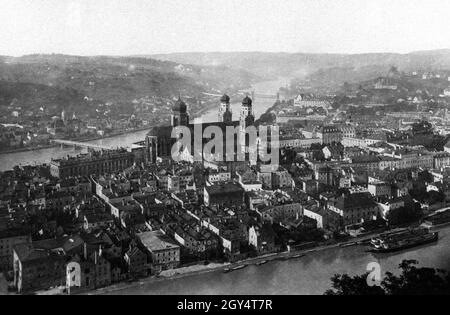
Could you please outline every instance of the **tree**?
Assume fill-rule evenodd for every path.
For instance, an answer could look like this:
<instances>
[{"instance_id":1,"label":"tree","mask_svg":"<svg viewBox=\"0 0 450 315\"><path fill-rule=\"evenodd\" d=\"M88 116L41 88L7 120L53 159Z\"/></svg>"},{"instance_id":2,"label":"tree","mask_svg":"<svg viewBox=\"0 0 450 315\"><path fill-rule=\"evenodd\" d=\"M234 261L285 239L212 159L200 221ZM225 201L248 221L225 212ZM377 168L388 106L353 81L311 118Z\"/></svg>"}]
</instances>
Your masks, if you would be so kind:
<instances>
[{"instance_id":1,"label":"tree","mask_svg":"<svg viewBox=\"0 0 450 315\"><path fill-rule=\"evenodd\" d=\"M436 191L433 190L428 193L429 197L428 196L428 201L430 205L437 203L443 202L445 199L445 194L439 191L440 192Z\"/></svg>"},{"instance_id":2,"label":"tree","mask_svg":"<svg viewBox=\"0 0 450 315\"><path fill-rule=\"evenodd\" d=\"M274 124L276 121L276 116L274 113L270 112L265 112L267 113L262 114L259 119L256 123L257 127L258 126L261 124Z\"/></svg>"},{"instance_id":3,"label":"tree","mask_svg":"<svg viewBox=\"0 0 450 315\"><path fill-rule=\"evenodd\" d=\"M424 183L432 183L433 181L433 175L427 170L425 170L418 173L418 180Z\"/></svg>"},{"instance_id":4,"label":"tree","mask_svg":"<svg viewBox=\"0 0 450 315\"><path fill-rule=\"evenodd\" d=\"M336 275L332 277L332 289L326 291L324 295L385 295L385 291L381 287L377 286L371 286L373 287L367 285L367 278L369 274L368 273L363 275L351 277L345 274L343 275Z\"/></svg>"},{"instance_id":5,"label":"tree","mask_svg":"<svg viewBox=\"0 0 450 315\"><path fill-rule=\"evenodd\" d=\"M419 204L416 203L413 205L390 210L387 215L387 219L389 223L389 225L394 226L402 225L410 223L417 221L421 218L423 214L421 208Z\"/></svg>"},{"instance_id":6,"label":"tree","mask_svg":"<svg viewBox=\"0 0 450 315\"><path fill-rule=\"evenodd\" d=\"M414 260L404 260L399 266L402 272L398 277L389 272L386 274L386 278L381 284L388 295L438 295L443 294L450 295L450 275L446 271L430 268L418 268L415 266L419 263Z\"/></svg>"},{"instance_id":7,"label":"tree","mask_svg":"<svg viewBox=\"0 0 450 315\"><path fill-rule=\"evenodd\" d=\"M399 266L401 273L397 276L390 272L387 272L384 279L379 286L369 286L367 283L368 274L359 275L352 277L348 275L336 275L332 277L332 289L326 291L324 295L450 295L450 276L447 271L425 267L417 268L418 262L414 260L404 260Z\"/></svg>"},{"instance_id":8,"label":"tree","mask_svg":"<svg viewBox=\"0 0 450 315\"><path fill-rule=\"evenodd\" d=\"M289 148L285 148L287 149L280 150L280 164L282 165L286 165L290 166L292 164L296 162L297 154L298 153L294 150Z\"/></svg>"}]
</instances>

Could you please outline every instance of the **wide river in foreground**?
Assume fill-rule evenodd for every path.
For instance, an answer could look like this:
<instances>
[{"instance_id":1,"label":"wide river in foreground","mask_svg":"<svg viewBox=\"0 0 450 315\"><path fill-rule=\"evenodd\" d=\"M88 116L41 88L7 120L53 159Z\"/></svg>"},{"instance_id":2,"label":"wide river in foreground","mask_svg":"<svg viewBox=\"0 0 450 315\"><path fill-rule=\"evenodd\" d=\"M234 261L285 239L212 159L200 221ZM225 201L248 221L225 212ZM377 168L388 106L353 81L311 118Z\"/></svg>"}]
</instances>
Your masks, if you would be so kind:
<instances>
[{"instance_id":1,"label":"wide river in foreground","mask_svg":"<svg viewBox=\"0 0 450 315\"><path fill-rule=\"evenodd\" d=\"M331 285L330 279L333 275L346 273L352 275L365 273L368 263L376 262L380 264L382 275L387 271L396 272L399 264L406 259L414 259L420 262L420 266L449 269L450 265L450 227L440 230L440 238L438 242L432 244L393 254L374 254L367 252L365 247L360 246L328 249L307 254L301 258L284 261L273 261L261 266L250 265L246 268L229 273L217 271L195 275L188 275L181 278L158 281L134 285L126 288L112 291L103 294L131 294L135 295L152 294L163 294L184 295L188 294L201 295L215 294L220 295L262 295L285 294L323 294Z\"/></svg>"},{"instance_id":2,"label":"wide river in foreground","mask_svg":"<svg viewBox=\"0 0 450 315\"><path fill-rule=\"evenodd\" d=\"M50 162L51 159L61 158L70 155L75 155L85 151L78 149L76 150L72 147L62 147L61 146L44 149L4 154L0 154L0 171L10 170L16 165L40 164ZM126 147L135 142L144 140L147 131L144 130L98 140L88 141L88 143L98 144L113 147ZM272 81L266 81L254 84L252 89L258 94L268 94L275 95L280 87L285 86L288 81L286 78ZM257 98L254 104L254 111L257 118L273 105L274 99ZM204 122L210 122L217 121L218 107L205 112L200 118ZM231 105L234 119L238 118L240 104L236 103Z\"/></svg>"}]
</instances>

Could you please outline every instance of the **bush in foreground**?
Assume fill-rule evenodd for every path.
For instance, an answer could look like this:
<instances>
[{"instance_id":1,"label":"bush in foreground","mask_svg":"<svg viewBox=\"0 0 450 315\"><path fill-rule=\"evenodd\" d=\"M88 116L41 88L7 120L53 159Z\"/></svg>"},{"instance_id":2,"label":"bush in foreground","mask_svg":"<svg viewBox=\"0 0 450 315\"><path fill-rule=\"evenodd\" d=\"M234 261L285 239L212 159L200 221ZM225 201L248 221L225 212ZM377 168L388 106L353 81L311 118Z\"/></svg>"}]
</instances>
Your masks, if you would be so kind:
<instances>
[{"instance_id":1,"label":"bush in foreground","mask_svg":"<svg viewBox=\"0 0 450 315\"><path fill-rule=\"evenodd\" d=\"M386 273L384 279L379 286L369 286L367 282L368 273L363 275L359 275L352 277L348 275L336 275L331 279L332 283L332 289L326 291L324 295L450 295L450 274L446 271L437 269L421 267L417 267L418 262L414 260L405 260L399 266L401 273L397 276L389 272Z\"/></svg>"}]
</instances>

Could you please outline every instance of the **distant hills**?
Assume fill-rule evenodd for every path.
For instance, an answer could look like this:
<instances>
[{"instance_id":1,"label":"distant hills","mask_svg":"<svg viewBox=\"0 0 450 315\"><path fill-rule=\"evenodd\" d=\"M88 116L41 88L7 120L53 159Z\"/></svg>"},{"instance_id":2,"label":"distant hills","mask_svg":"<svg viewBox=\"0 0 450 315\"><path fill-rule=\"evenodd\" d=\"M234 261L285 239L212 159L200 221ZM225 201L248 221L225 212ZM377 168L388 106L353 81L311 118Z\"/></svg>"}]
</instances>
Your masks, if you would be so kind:
<instances>
[{"instance_id":1,"label":"distant hills","mask_svg":"<svg viewBox=\"0 0 450 315\"><path fill-rule=\"evenodd\" d=\"M49 55L29 55L21 57L0 56L0 106L9 106L13 101L22 106L29 107L45 105L58 108L69 106L78 106L82 111L86 103L82 100L86 97L102 103L108 102L125 104L142 97L151 96L173 97L179 95L196 97L202 92L218 92L247 87L253 82L261 80L258 76L244 70L223 66L216 67L181 64L176 62L162 61L150 58L128 57L109 57L105 56L85 57L53 54Z\"/></svg>"},{"instance_id":2,"label":"distant hills","mask_svg":"<svg viewBox=\"0 0 450 315\"><path fill-rule=\"evenodd\" d=\"M429 51L412 52L407 54L385 53L351 54L317 54L293 53L236 52L226 53L219 52L203 53L180 53L151 55L150 57L160 60L194 64L206 66L209 65L223 65L235 68L241 68L260 76L272 77L274 76L297 77L304 77L313 73L319 70L335 69L331 71L337 72L337 69L341 69L345 72L354 71L356 76L366 72L376 73L376 67L383 71L387 71L389 67L395 65L402 71L407 71L417 69L450 69L450 50L435 50ZM359 76L355 81L362 79Z\"/></svg>"},{"instance_id":3,"label":"distant hills","mask_svg":"<svg viewBox=\"0 0 450 315\"><path fill-rule=\"evenodd\" d=\"M14 82L0 81L0 105L10 105L14 107L20 107L26 109L31 109L35 110L42 106L45 106L53 112L60 112L64 108L70 108L82 110L91 112L91 108L87 104L84 99L84 95L76 90L69 88L62 88L32 83Z\"/></svg>"},{"instance_id":4,"label":"distant hills","mask_svg":"<svg viewBox=\"0 0 450 315\"><path fill-rule=\"evenodd\" d=\"M216 93L231 92L237 89L247 88L254 82L280 77L297 78L313 84L337 89L345 82L352 83L363 82L386 74L391 66L396 66L401 72L408 71L435 70L450 69L450 50L435 50L414 52L406 54L384 53L362 54L324 54L241 52L181 53L120 57L99 56L85 57L54 54L48 55L29 55L21 57L0 56L0 106L18 105L34 108L44 105L58 109L69 106L76 107L77 111L90 110L86 98L94 102L126 105L137 99L148 96L173 97L179 95L197 98L202 92Z\"/></svg>"}]
</instances>

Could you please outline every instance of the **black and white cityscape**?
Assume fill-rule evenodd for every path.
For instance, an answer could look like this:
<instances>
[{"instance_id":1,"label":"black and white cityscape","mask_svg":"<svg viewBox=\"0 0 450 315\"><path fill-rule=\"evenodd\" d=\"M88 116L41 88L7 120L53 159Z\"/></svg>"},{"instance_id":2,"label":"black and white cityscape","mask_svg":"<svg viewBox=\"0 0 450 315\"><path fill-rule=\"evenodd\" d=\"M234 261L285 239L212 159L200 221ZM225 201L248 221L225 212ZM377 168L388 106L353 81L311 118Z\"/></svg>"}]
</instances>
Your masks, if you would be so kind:
<instances>
[{"instance_id":1,"label":"black and white cityscape","mask_svg":"<svg viewBox=\"0 0 450 315\"><path fill-rule=\"evenodd\" d=\"M450 44L449 1L263 0L101 0L97 1L79 0L0 0L0 295L287 295L450 295ZM270 299L224 303L226 310L268 310L274 307ZM209 311L220 306L182 298L176 309Z\"/></svg>"}]
</instances>

